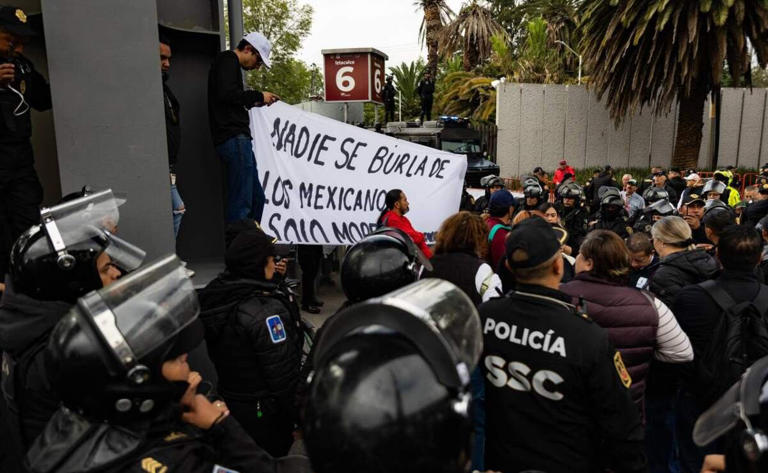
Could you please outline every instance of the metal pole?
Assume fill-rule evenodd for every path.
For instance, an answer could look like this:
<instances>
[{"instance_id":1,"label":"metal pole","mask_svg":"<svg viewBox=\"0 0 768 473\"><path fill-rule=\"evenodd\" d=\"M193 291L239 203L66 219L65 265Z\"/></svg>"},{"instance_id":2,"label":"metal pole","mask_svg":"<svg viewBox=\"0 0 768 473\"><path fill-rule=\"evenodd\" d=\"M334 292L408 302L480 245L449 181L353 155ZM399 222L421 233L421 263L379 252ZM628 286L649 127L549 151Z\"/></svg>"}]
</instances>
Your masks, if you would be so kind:
<instances>
[{"instance_id":1,"label":"metal pole","mask_svg":"<svg viewBox=\"0 0 768 473\"><path fill-rule=\"evenodd\" d=\"M398 90L398 121L402 122L402 94L400 90Z\"/></svg>"},{"instance_id":2,"label":"metal pole","mask_svg":"<svg viewBox=\"0 0 768 473\"><path fill-rule=\"evenodd\" d=\"M579 62L578 69L578 85L581 85L582 81L582 55L578 55Z\"/></svg>"},{"instance_id":3,"label":"metal pole","mask_svg":"<svg viewBox=\"0 0 768 473\"><path fill-rule=\"evenodd\" d=\"M228 0L228 15L229 29L230 49L236 47L237 45L244 36L243 29L243 7L242 0Z\"/></svg>"},{"instance_id":4,"label":"metal pole","mask_svg":"<svg viewBox=\"0 0 768 473\"><path fill-rule=\"evenodd\" d=\"M347 102L345 102L344 105L344 123L348 123L348 106L349 106Z\"/></svg>"}]
</instances>

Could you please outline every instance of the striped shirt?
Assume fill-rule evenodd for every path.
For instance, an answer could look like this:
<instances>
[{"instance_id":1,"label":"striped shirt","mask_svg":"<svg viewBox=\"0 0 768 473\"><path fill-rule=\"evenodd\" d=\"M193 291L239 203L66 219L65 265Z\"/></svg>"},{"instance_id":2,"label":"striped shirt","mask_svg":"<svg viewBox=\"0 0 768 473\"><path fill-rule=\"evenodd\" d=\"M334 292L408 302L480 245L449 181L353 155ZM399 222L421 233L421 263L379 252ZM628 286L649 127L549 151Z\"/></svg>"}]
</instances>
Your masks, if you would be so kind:
<instances>
[{"instance_id":1,"label":"striped shirt","mask_svg":"<svg viewBox=\"0 0 768 473\"><path fill-rule=\"evenodd\" d=\"M693 360L694 356L692 347L688 337L679 325L673 313L662 301L653 296L654 305L659 317L659 323L657 328L656 337L657 346L653 356L660 361L670 363L678 363L689 362Z\"/></svg>"}]
</instances>

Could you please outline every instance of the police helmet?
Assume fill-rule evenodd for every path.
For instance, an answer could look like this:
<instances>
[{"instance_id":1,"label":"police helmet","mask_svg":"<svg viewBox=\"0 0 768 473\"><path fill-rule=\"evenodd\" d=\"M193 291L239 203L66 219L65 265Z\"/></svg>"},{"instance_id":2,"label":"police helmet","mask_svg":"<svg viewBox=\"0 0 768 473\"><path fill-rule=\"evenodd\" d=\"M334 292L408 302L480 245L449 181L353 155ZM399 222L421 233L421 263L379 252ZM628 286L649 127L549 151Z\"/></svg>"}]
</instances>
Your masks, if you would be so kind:
<instances>
[{"instance_id":1,"label":"police helmet","mask_svg":"<svg viewBox=\"0 0 768 473\"><path fill-rule=\"evenodd\" d=\"M721 226L735 223L736 214L728 205L718 199L710 200L705 204L703 218L702 216L702 221L705 225L709 224L717 226Z\"/></svg>"},{"instance_id":2,"label":"police helmet","mask_svg":"<svg viewBox=\"0 0 768 473\"><path fill-rule=\"evenodd\" d=\"M560 198L567 198L580 199L583 194L583 189L578 183L574 182L570 182L562 186L561 186L558 192Z\"/></svg>"},{"instance_id":3,"label":"police helmet","mask_svg":"<svg viewBox=\"0 0 768 473\"><path fill-rule=\"evenodd\" d=\"M504 181L498 176L494 175L489 175L481 178L480 181L481 186L485 188L498 187L505 187Z\"/></svg>"},{"instance_id":4,"label":"police helmet","mask_svg":"<svg viewBox=\"0 0 768 473\"><path fill-rule=\"evenodd\" d=\"M610 186L604 186L599 189L598 194L599 200L601 206L612 205L623 206L623 201L620 193L618 189L614 187Z\"/></svg>"},{"instance_id":5,"label":"police helmet","mask_svg":"<svg viewBox=\"0 0 768 473\"><path fill-rule=\"evenodd\" d=\"M647 205L650 205L661 200L669 199L669 193L665 189L653 186L646 189L643 193L643 197Z\"/></svg>"},{"instance_id":6,"label":"police helmet","mask_svg":"<svg viewBox=\"0 0 768 473\"><path fill-rule=\"evenodd\" d=\"M178 258L172 255L150 264L103 289L86 294L54 328L45 352L46 366L52 386L66 407L94 420L132 420L154 415L168 403L178 402L186 389L186 382L169 382L162 375L162 362L188 352L203 340L203 328L197 319L199 308L194 288Z\"/></svg>"},{"instance_id":7,"label":"police helmet","mask_svg":"<svg viewBox=\"0 0 768 473\"><path fill-rule=\"evenodd\" d=\"M523 193L526 198L540 198L543 196L544 192L541 186L537 180L529 180L524 183Z\"/></svg>"},{"instance_id":8,"label":"police helmet","mask_svg":"<svg viewBox=\"0 0 768 473\"><path fill-rule=\"evenodd\" d=\"M703 447L712 443L721 437L725 437L726 464L729 472L768 471L768 356L756 361L726 393L698 418L693 431L693 439L696 444Z\"/></svg>"},{"instance_id":9,"label":"police helmet","mask_svg":"<svg viewBox=\"0 0 768 473\"><path fill-rule=\"evenodd\" d=\"M141 263L145 255L144 251L110 233L108 229L116 227L119 217L117 202L109 189L41 210L41 224L31 227L18 238L12 248L10 258L10 277L15 291L39 300L60 300L74 303L79 297L102 286L97 267L97 257L106 252L112 263L124 273L136 269Z\"/></svg>"},{"instance_id":10,"label":"police helmet","mask_svg":"<svg viewBox=\"0 0 768 473\"><path fill-rule=\"evenodd\" d=\"M354 473L368 470L373 464L380 473L421 473L425 471L458 473L466 471L470 448L471 424L468 412L470 398L468 390L470 375L478 361L482 348L480 321L472 301L458 288L445 280L425 279L383 296L348 308L328 321L314 351L315 370L312 374L304 426L305 440L314 471L318 473Z\"/></svg>"},{"instance_id":11,"label":"police helmet","mask_svg":"<svg viewBox=\"0 0 768 473\"><path fill-rule=\"evenodd\" d=\"M411 283L417 280L423 267L431 271L432 266L410 237L401 230L389 227L381 227L358 242L348 250L342 262L340 273L342 288L348 300L356 302L382 295Z\"/></svg>"},{"instance_id":12,"label":"police helmet","mask_svg":"<svg viewBox=\"0 0 768 473\"><path fill-rule=\"evenodd\" d=\"M713 192L721 195L725 192L726 188L726 184L718 180L712 179L707 182L704 186L702 193L705 197L711 192Z\"/></svg>"},{"instance_id":13,"label":"police helmet","mask_svg":"<svg viewBox=\"0 0 768 473\"><path fill-rule=\"evenodd\" d=\"M650 215L666 216L670 216L675 214L676 210L674 206L667 199L663 199L655 202L646 208L645 212Z\"/></svg>"}]
</instances>

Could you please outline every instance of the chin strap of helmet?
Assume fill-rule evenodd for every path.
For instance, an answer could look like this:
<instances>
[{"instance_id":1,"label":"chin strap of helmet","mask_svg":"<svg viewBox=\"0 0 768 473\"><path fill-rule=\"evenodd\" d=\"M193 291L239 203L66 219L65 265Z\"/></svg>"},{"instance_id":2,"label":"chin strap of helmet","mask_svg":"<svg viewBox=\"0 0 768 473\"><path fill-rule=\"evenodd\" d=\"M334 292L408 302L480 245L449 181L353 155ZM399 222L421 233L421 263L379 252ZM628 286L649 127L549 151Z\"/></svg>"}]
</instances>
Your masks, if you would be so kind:
<instances>
[{"instance_id":1,"label":"chin strap of helmet","mask_svg":"<svg viewBox=\"0 0 768 473\"><path fill-rule=\"evenodd\" d=\"M50 209L46 208L41 210L41 220L49 241L54 250L57 254L57 263L60 268L66 270L71 269L75 263L75 258L67 252L67 248Z\"/></svg>"}]
</instances>

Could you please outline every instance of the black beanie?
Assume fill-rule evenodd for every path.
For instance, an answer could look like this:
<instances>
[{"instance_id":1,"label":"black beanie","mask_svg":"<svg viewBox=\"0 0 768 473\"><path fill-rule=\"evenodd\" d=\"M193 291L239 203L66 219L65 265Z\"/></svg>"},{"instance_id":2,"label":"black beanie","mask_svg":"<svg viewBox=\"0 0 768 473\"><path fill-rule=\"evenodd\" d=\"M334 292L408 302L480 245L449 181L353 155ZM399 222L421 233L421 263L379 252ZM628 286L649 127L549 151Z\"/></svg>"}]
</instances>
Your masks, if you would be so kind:
<instances>
[{"instance_id":1,"label":"black beanie","mask_svg":"<svg viewBox=\"0 0 768 473\"><path fill-rule=\"evenodd\" d=\"M236 276L251 279L264 280L265 276L264 271L268 257L277 255L273 244L274 238L265 234L263 231L257 228L252 228L239 232L234 238L229 245L225 253L225 263L227 271Z\"/></svg>"}]
</instances>

